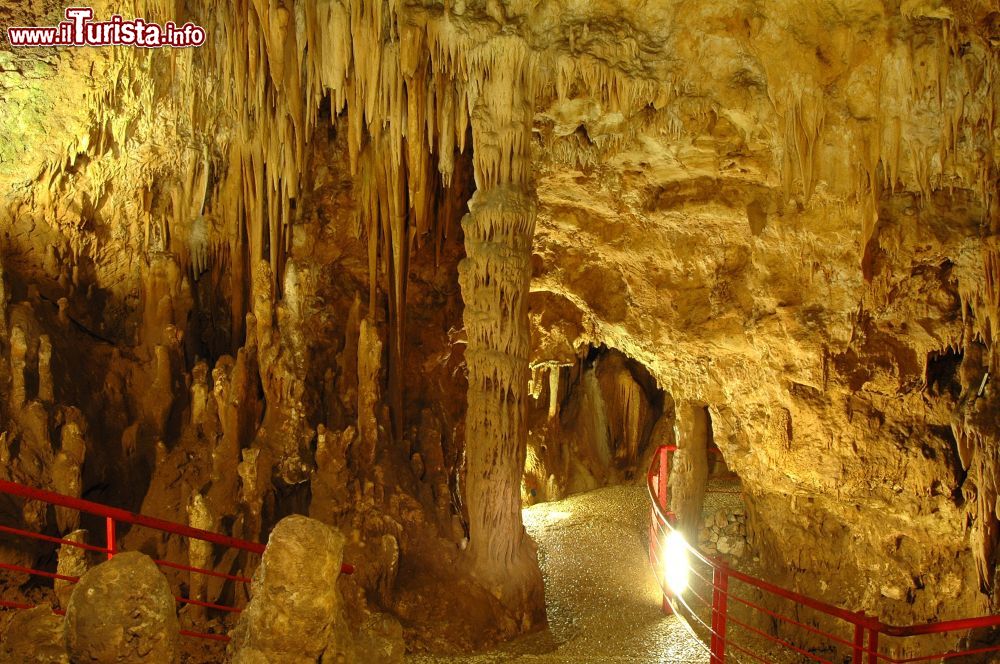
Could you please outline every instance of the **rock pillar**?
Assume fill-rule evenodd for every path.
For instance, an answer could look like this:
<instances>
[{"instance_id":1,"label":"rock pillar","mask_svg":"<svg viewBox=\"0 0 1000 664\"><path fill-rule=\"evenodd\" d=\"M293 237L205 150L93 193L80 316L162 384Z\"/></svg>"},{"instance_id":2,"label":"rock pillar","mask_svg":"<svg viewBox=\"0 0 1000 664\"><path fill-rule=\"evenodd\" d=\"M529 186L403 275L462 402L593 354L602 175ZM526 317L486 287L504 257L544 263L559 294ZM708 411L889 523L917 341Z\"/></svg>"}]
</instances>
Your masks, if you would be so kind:
<instances>
[{"instance_id":1,"label":"rock pillar","mask_svg":"<svg viewBox=\"0 0 1000 664\"><path fill-rule=\"evenodd\" d=\"M708 477L708 461L709 417L707 408L693 401L679 401L676 405L675 436L678 449L673 458L669 483L670 489L670 508L677 516L677 525L689 542L696 543Z\"/></svg>"},{"instance_id":2,"label":"rock pillar","mask_svg":"<svg viewBox=\"0 0 1000 664\"><path fill-rule=\"evenodd\" d=\"M464 321L469 341L465 355L469 380L466 422L467 502L469 511L470 553L476 574L506 606L520 616L521 627L529 627L542 617L543 589L535 549L521 522L520 486L526 454L530 334L526 307L531 273L530 259L536 212L534 194L528 178L529 148L532 117L523 41L512 37L494 39L477 52L470 66L483 69L476 74L481 87L472 118L477 189L463 223L467 256L459 266L459 278L465 304Z\"/></svg>"}]
</instances>

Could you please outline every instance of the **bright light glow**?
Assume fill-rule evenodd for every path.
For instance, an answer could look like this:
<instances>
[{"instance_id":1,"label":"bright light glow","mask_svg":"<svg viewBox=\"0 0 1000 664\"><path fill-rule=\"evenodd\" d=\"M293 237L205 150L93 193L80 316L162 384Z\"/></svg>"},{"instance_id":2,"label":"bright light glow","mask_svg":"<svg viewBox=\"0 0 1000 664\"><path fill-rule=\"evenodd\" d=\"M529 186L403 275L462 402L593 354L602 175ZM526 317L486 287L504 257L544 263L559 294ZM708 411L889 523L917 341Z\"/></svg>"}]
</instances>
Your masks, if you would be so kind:
<instances>
[{"instance_id":1,"label":"bright light glow","mask_svg":"<svg viewBox=\"0 0 1000 664\"><path fill-rule=\"evenodd\" d=\"M674 594L679 595L687 589L690 569L688 558L688 545L683 535L678 530L671 530L664 541L663 550L663 573L666 584Z\"/></svg>"}]
</instances>

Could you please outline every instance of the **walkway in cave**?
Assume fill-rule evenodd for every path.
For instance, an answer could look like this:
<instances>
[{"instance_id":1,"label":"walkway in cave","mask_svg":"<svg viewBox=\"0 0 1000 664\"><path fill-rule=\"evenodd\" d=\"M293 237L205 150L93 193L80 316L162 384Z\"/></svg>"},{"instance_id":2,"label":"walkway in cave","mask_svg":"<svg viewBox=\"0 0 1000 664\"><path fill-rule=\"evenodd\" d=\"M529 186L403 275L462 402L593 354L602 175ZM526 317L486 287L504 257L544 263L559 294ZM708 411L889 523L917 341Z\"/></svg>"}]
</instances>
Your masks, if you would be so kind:
<instances>
[{"instance_id":1,"label":"walkway in cave","mask_svg":"<svg viewBox=\"0 0 1000 664\"><path fill-rule=\"evenodd\" d=\"M575 495L561 501L536 505L523 511L526 527L539 546L539 561L545 582L549 628L543 632L525 636L490 652L473 656L451 657L412 656L409 661L431 664L470 662L649 662L707 662L707 655L676 618L661 613L659 588L647 561L646 531L649 517L649 501L644 486L618 486Z\"/></svg>"}]
</instances>

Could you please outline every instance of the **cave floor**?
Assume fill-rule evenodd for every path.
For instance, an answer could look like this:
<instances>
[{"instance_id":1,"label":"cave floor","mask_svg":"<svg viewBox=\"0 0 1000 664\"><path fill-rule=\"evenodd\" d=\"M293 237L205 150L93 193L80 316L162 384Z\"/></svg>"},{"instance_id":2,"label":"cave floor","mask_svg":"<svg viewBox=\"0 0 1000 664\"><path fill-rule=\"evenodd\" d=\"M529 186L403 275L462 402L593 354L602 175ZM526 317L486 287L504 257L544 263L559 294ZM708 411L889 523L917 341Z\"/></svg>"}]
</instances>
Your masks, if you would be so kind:
<instances>
[{"instance_id":1,"label":"cave floor","mask_svg":"<svg viewBox=\"0 0 1000 664\"><path fill-rule=\"evenodd\" d=\"M455 662L650 662L708 662L707 654L676 617L661 614L659 588L647 560L647 535L649 504L644 486L617 486L572 496L564 500L532 506L523 511L525 526L538 545L539 561L545 584L549 628L540 632L524 636L487 653L448 657L413 655L407 661L431 664Z\"/></svg>"}]
</instances>

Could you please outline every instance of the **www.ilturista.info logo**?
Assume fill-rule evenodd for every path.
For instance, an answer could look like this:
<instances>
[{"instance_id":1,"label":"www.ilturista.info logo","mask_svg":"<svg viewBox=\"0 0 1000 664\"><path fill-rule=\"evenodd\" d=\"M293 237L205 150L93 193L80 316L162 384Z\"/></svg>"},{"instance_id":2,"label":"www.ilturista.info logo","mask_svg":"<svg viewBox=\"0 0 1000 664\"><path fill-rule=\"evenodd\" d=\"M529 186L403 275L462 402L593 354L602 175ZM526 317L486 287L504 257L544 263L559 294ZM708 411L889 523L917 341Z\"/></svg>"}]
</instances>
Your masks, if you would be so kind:
<instances>
[{"instance_id":1,"label":"www.ilturista.info logo","mask_svg":"<svg viewBox=\"0 0 1000 664\"><path fill-rule=\"evenodd\" d=\"M101 22L93 21L94 11L90 8L74 7L65 9L66 20L53 27L11 27L7 29L10 45L17 47L72 46L129 46L145 48L160 48L164 47L183 48L200 46L205 42L206 32L202 27L188 22L181 26L169 21L163 25L148 22L140 18L127 20L119 15L113 15L110 20Z\"/></svg>"}]
</instances>

